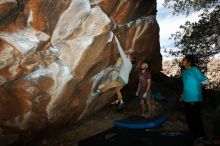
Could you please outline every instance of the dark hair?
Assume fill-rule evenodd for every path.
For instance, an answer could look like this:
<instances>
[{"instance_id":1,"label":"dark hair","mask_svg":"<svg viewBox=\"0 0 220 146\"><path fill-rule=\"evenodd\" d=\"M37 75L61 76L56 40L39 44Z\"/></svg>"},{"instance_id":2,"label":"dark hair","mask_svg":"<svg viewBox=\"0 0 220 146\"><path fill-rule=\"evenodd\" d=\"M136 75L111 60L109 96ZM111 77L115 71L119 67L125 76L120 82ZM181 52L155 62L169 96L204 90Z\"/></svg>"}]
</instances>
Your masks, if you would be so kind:
<instances>
[{"instance_id":1,"label":"dark hair","mask_svg":"<svg viewBox=\"0 0 220 146\"><path fill-rule=\"evenodd\" d=\"M196 66L196 60L194 55L186 55L184 58L189 62L191 63L191 66Z\"/></svg>"},{"instance_id":2,"label":"dark hair","mask_svg":"<svg viewBox=\"0 0 220 146\"><path fill-rule=\"evenodd\" d=\"M147 61L143 61L142 60L141 65L146 63L148 66L147 70L150 72L151 72L151 67L149 62Z\"/></svg>"},{"instance_id":3,"label":"dark hair","mask_svg":"<svg viewBox=\"0 0 220 146\"><path fill-rule=\"evenodd\" d=\"M148 64L149 65L147 61L142 61L141 64Z\"/></svg>"}]
</instances>

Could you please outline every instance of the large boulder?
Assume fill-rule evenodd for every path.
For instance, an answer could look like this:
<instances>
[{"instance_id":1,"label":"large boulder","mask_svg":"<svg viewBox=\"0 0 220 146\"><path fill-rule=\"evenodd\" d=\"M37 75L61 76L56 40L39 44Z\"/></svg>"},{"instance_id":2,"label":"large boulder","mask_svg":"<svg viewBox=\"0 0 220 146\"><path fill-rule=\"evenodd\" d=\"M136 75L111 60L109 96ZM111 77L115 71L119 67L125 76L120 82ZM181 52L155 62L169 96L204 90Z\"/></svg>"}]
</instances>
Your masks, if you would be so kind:
<instances>
[{"instance_id":1,"label":"large boulder","mask_svg":"<svg viewBox=\"0 0 220 146\"><path fill-rule=\"evenodd\" d=\"M12 129L21 130L42 129L49 124L63 124L70 121L76 122L88 115L99 110L111 101L115 92L112 90L105 93L100 96L91 96L97 88L100 83L112 81L111 73L114 69L114 65L119 56L113 37L113 32L118 34L120 42L124 50L133 51L137 58L134 73L141 61L145 60L149 61L153 72L157 72L161 70L161 58L159 40L159 27L156 18L156 2L152 0L79 0L0 0L0 87L0 124L3 130L8 128ZM136 75L132 74L131 79Z\"/></svg>"}]
</instances>

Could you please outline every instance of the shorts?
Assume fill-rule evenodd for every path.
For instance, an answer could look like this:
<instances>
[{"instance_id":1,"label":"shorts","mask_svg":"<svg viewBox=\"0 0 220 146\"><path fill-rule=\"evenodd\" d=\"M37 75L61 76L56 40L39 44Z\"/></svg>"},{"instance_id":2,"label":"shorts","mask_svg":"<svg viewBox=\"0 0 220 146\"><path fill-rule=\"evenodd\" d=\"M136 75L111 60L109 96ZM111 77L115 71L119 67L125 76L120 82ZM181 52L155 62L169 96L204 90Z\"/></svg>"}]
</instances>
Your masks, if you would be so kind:
<instances>
[{"instance_id":1,"label":"shorts","mask_svg":"<svg viewBox=\"0 0 220 146\"><path fill-rule=\"evenodd\" d=\"M120 84L124 86L125 84L126 86L126 84L120 76L119 77L118 76L116 80L120 83Z\"/></svg>"},{"instance_id":2,"label":"shorts","mask_svg":"<svg viewBox=\"0 0 220 146\"><path fill-rule=\"evenodd\" d=\"M149 90L145 98L143 95L144 95L144 92L140 92L138 96L140 98L138 99L148 100L153 99L152 95L151 90Z\"/></svg>"}]
</instances>

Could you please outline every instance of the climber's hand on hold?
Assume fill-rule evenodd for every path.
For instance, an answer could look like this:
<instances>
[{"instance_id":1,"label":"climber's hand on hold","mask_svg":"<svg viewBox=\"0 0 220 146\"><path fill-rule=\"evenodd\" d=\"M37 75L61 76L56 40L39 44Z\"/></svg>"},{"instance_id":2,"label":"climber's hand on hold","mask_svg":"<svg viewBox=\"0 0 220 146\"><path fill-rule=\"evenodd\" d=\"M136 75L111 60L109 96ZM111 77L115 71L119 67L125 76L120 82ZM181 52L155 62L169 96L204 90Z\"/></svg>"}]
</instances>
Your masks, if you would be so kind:
<instances>
[{"instance_id":1,"label":"climber's hand on hold","mask_svg":"<svg viewBox=\"0 0 220 146\"><path fill-rule=\"evenodd\" d=\"M119 44L119 42L116 36L114 34L114 39L117 44Z\"/></svg>"},{"instance_id":2,"label":"climber's hand on hold","mask_svg":"<svg viewBox=\"0 0 220 146\"><path fill-rule=\"evenodd\" d=\"M120 47L120 44L116 36L114 36L114 39L118 47L119 45Z\"/></svg>"}]
</instances>

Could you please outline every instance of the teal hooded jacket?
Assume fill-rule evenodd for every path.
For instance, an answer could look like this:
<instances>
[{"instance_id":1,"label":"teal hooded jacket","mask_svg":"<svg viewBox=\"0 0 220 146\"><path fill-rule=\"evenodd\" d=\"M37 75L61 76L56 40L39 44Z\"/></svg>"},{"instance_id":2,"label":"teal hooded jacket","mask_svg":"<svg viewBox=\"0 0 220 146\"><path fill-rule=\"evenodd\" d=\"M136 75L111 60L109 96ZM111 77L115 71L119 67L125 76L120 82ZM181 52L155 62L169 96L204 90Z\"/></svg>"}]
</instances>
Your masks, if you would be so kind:
<instances>
[{"instance_id":1,"label":"teal hooded jacket","mask_svg":"<svg viewBox=\"0 0 220 146\"><path fill-rule=\"evenodd\" d=\"M203 101L202 92L202 84L208 84L208 79L199 69L195 67L190 67L192 68L186 69L183 72L183 101L186 102L201 102Z\"/></svg>"}]
</instances>

